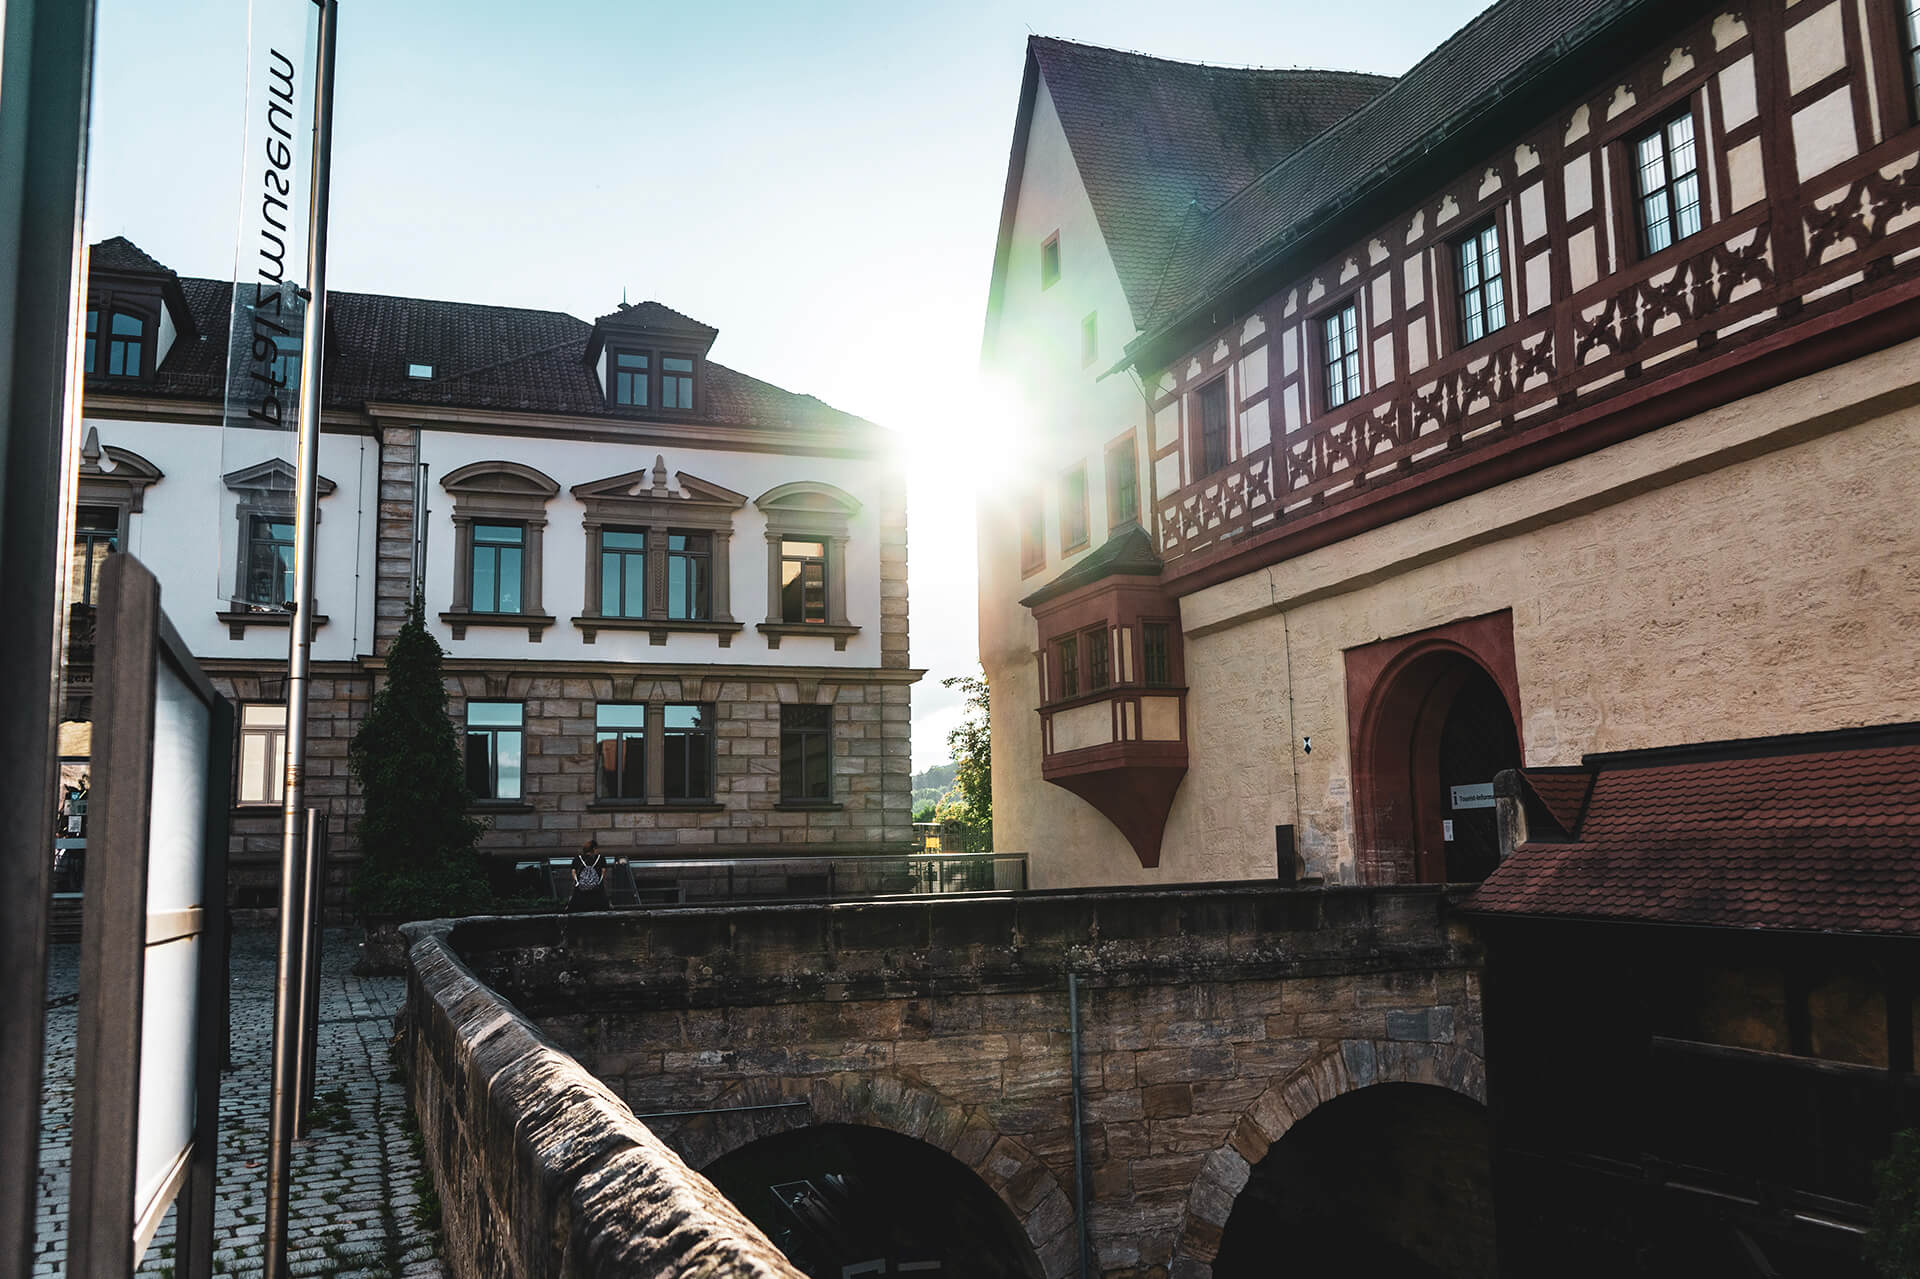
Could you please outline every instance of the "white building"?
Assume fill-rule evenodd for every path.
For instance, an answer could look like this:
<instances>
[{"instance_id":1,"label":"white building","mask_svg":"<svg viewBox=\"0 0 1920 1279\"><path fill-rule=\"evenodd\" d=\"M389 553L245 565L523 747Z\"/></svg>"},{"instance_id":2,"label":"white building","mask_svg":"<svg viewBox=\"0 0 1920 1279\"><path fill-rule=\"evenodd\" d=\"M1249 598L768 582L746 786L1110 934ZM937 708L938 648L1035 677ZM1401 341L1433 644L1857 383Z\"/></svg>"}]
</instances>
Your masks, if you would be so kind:
<instances>
[{"instance_id":1,"label":"white building","mask_svg":"<svg viewBox=\"0 0 1920 1279\"><path fill-rule=\"evenodd\" d=\"M666 857L903 850L910 839L908 639L904 474L886 433L865 421L711 361L717 331L655 302L621 307L591 324L561 313L337 292L329 297L319 509L309 799L328 809L336 852L355 849L346 750L420 575L429 625L445 649L452 716L465 727L469 780L493 826L482 847L504 855L568 851L592 833L608 850ZM239 708L233 819L236 898L245 905L272 891L278 820L291 544L290 433L221 429L230 284L178 276L120 238L93 247L90 258L85 427L73 599L90 604L91 566L110 544L135 554L160 578L163 606L196 656ZM81 662L69 683L69 715L86 718L90 677Z\"/></svg>"}]
</instances>

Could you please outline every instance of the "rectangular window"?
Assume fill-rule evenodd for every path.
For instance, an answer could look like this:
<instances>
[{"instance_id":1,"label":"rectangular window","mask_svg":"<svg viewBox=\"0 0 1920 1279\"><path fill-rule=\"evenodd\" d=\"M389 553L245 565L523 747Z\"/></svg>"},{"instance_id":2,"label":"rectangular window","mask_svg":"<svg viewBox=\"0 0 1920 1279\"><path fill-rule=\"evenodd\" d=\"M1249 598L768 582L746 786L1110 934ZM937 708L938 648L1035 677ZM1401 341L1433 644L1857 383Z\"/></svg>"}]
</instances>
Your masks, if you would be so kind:
<instances>
[{"instance_id":1,"label":"rectangular window","mask_svg":"<svg viewBox=\"0 0 1920 1279\"><path fill-rule=\"evenodd\" d=\"M1061 526L1062 554L1068 554L1085 545L1089 536L1088 525L1086 467L1082 465L1071 470L1063 477L1061 493Z\"/></svg>"},{"instance_id":2,"label":"rectangular window","mask_svg":"<svg viewBox=\"0 0 1920 1279\"><path fill-rule=\"evenodd\" d=\"M1083 368L1090 366L1097 361L1099 350L1097 324L1097 313L1090 313L1083 317L1081 335L1082 342L1081 359Z\"/></svg>"},{"instance_id":3,"label":"rectangular window","mask_svg":"<svg viewBox=\"0 0 1920 1279\"><path fill-rule=\"evenodd\" d=\"M668 534L667 568L668 572L668 618L684 620L708 620L711 615L711 535L706 533L673 531Z\"/></svg>"},{"instance_id":4,"label":"rectangular window","mask_svg":"<svg viewBox=\"0 0 1920 1279\"><path fill-rule=\"evenodd\" d=\"M1064 699L1078 696L1080 690L1079 679L1078 643L1076 637L1069 637L1059 641L1057 647L1060 669L1060 697Z\"/></svg>"},{"instance_id":5,"label":"rectangular window","mask_svg":"<svg viewBox=\"0 0 1920 1279\"><path fill-rule=\"evenodd\" d=\"M1326 408L1337 408L1359 397L1361 388L1357 302L1350 302L1322 320Z\"/></svg>"},{"instance_id":6,"label":"rectangular window","mask_svg":"<svg viewBox=\"0 0 1920 1279\"><path fill-rule=\"evenodd\" d=\"M1144 683L1149 686L1170 686L1172 682L1170 660L1170 629L1167 623L1146 622L1142 624L1142 650Z\"/></svg>"},{"instance_id":7,"label":"rectangular window","mask_svg":"<svg viewBox=\"0 0 1920 1279\"><path fill-rule=\"evenodd\" d=\"M643 407L649 405L650 356L646 353L618 352L613 355L613 400L616 405Z\"/></svg>"},{"instance_id":8,"label":"rectangular window","mask_svg":"<svg viewBox=\"0 0 1920 1279\"><path fill-rule=\"evenodd\" d=\"M476 801L519 801L522 797L522 765L524 706L517 702L475 702L467 703L465 735L466 782Z\"/></svg>"},{"instance_id":9,"label":"rectangular window","mask_svg":"<svg viewBox=\"0 0 1920 1279\"><path fill-rule=\"evenodd\" d=\"M95 373L95 367L99 322L99 313L97 309L90 309L86 312L85 323L85 345L83 365L83 372L89 374Z\"/></svg>"},{"instance_id":10,"label":"rectangular window","mask_svg":"<svg viewBox=\"0 0 1920 1279\"><path fill-rule=\"evenodd\" d=\"M710 707L703 705L668 705L665 709L664 747L665 753L665 798L670 801L712 800L712 779L713 738Z\"/></svg>"},{"instance_id":11,"label":"rectangular window","mask_svg":"<svg viewBox=\"0 0 1920 1279\"><path fill-rule=\"evenodd\" d=\"M145 327L145 321L137 316L116 312L111 316L107 371L110 376L133 378L141 377Z\"/></svg>"},{"instance_id":12,"label":"rectangular window","mask_svg":"<svg viewBox=\"0 0 1920 1279\"><path fill-rule=\"evenodd\" d=\"M278 805L283 801L286 746L286 706L277 704L245 704L241 707L239 733L239 771L238 802L243 805Z\"/></svg>"},{"instance_id":13,"label":"rectangular window","mask_svg":"<svg viewBox=\"0 0 1920 1279\"><path fill-rule=\"evenodd\" d=\"M645 767L646 708L645 704L602 704L596 707L596 797L603 799L644 800L646 796Z\"/></svg>"},{"instance_id":14,"label":"rectangular window","mask_svg":"<svg viewBox=\"0 0 1920 1279\"><path fill-rule=\"evenodd\" d=\"M69 604L94 605L99 572L106 556L118 549L118 513L113 507L78 507L70 574Z\"/></svg>"},{"instance_id":15,"label":"rectangular window","mask_svg":"<svg viewBox=\"0 0 1920 1279\"><path fill-rule=\"evenodd\" d=\"M782 705L781 713L781 799L789 801L827 801L831 799L831 706Z\"/></svg>"},{"instance_id":16,"label":"rectangular window","mask_svg":"<svg viewBox=\"0 0 1920 1279\"><path fill-rule=\"evenodd\" d=\"M1046 290L1060 279L1060 264L1059 235L1056 231L1041 245L1041 289Z\"/></svg>"},{"instance_id":17,"label":"rectangular window","mask_svg":"<svg viewBox=\"0 0 1920 1279\"><path fill-rule=\"evenodd\" d=\"M1134 439L1130 438L1109 448L1106 454L1106 469L1108 484L1108 511L1110 528L1138 521L1139 510L1137 458Z\"/></svg>"},{"instance_id":18,"label":"rectangular window","mask_svg":"<svg viewBox=\"0 0 1920 1279\"><path fill-rule=\"evenodd\" d=\"M1502 261L1497 224L1491 222L1456 243L1456 277L1461 345L1468 345L1504 327L1507 321Z\"/></svg>"},{"instance_id":19,"label":"rectangular window","mask_svg":"<svg viewBox=\"0 0 1920 1279\"><path fill-rule=\"evenodd\" d=\"M408 363L408 375L409 379L430 380L434 375L434 368L433 364L417 363Z\"/></svg>"},{"instance_id":20,"label":"rectangular window","mask_svg":"<svg viewBox=\"0 0 1920 1279\"><path fill-rule=\"evenodd\" d=\"M693 409L694 364L691 358L662 356L661 395L661 408L688 410Z\"/></svg>"},{"instance_id":21,"label":"rectangular window","mask_svg":"<svg viewBox=\"0 0 1920 1279\"><path fill-rule=\"evenodd\" d=\"M1107 688L1110 684L1110 647L1108 629L1104 626L1085 631L1083 637L1086 653L1087 684L1090 692Z\"/></svg>"},{"instance_id":22,"label":"rectangular window","mask_svg":"<svg viewBox=\"0 0 1920 1279\"><path fill-rule=\"evenodd\" d=\"M783 539L781 543L781 585L782 621L790 623L822 623L826 622L825 542Z\"/></svg>"},{"instance_id":23,"label":"rectangular window","mask_svg":"<svg viewBox=\"0 0 1920 1279\"><path fill-rule=\"evenodd\" d=\"M473 528L473 546L471 608L474 612L515 614L521 612L522 578L525 532L521 525L474 523Z\"/></svg>"},{"instance_id":24,"label":"rectangular window","mask_svg":"<svg viewBox=\"0 0 1920 1279\"><path fill-rule=\"evenodd\" d=\"M645 532L638 530L605 529L601 534L601 577L600 614L609 617L641 618L645 616Z\"/></svg>"},{"instance_id":25,"label":"rectangular window","mask_svg":"<svg viewBox=\"0 0 1920 1279\"><path fill-rule=\"evenodd\" d=\"M1693 115L1690 110L1674 117L1633 141L1633 163L1639 223L1644 254L1654 254L1702 230L1702 211Z\"/></svg>"},{"instance_id":26,"label":"rectangular window","mask_svg":"<svg viewBox=\"0 0 1920 1279\"><path fill-rule=\"evenodd\" d=\"M1230 463L1230 435L1226 377L1221 377L1202 388L1197 397L1200 422L1200 445L1198 461L1198 476L1210 475L1223 469Z\"/></svg>"},{"instance_id":27,"label":"rectangular window","mask_svg":"<svg viewBox=\"0 0 1920 1279\"><path fill-rule=\"evenodd\" d=\"M291 519L270 516L252 515L249 519L247 553L247 603L278 608L283 607L292 599L294 525Z\"/></svg>"},{"instance_id":28,"label":"rectangular window","mask_svg":"<svg viewBox=\"0 0 1920 1279\"><path fill-rule=\"evenodd\" d=\"M1046 562L1044 505L1038 495L1030 495L1022 502L1021 517L1021 563L1023 575L1032 573L1044 567Z\"/></svg>"}]
</instances>

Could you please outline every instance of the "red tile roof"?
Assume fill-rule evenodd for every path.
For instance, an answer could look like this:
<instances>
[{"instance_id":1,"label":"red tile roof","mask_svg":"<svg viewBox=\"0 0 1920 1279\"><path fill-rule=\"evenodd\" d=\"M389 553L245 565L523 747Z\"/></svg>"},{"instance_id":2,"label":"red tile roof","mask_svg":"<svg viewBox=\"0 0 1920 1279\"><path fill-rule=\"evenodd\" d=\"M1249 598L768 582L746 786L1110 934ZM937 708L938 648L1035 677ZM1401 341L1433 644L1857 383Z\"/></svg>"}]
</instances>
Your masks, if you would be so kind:
<instances>
[{"instance_id":1,"label":"red tile roof","mask_svg":"<svg viewBox=\"0 0 1920 1279\"><path fill-rule=\"evenodd\" d=\"M1848 733L1590 758L1592 790L1583 815L1569 826L1570 842L1529 841L1508 858L1466 902L1467 911L1488 915L1577 917L1738 928L1920 934L1920 724ZM1560 816L1580 775L1555 770L1542 793L1539 772L1523 775L1542 802Z\"/></svg>"}]
</instances>

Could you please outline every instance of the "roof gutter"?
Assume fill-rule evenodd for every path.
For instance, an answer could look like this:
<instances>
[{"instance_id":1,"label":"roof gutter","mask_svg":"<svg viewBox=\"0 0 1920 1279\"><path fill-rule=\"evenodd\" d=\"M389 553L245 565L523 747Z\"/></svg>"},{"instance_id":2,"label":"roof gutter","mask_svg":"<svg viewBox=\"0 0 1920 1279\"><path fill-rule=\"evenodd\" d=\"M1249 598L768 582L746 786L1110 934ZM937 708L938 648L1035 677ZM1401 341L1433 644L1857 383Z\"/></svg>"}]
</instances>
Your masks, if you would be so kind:
<instances>
[{"instance_id":1,"label":"roof gutter","mask_svg":"<svg viewBox=\"0 0 1920 1279\"><path fill-rule=\"evenodd\" d=\"M1450 141L1459 150L1461 136L1472 130L1486 131L1504 115L1503 109L1516 98L1550 88L1549 78L1565 61L1592 51L1602 39L1649 24L1649 31L1675 26L1710 6L1697 0L1677 5L1670 0L1625 0L1620 8L1564 35L1530 63L1503 80L1464 111L1435 126L1376 169L1344 199L1330 204L1298 231L1282 237L1254 255L1218 285L1207 290L1207 299L1128 344L1121 360L1109 372L1132 366L1147 372L1165 362L1168 353L1190 345L1193 334L1218 326L1223 294L1227 311L1239 311L1245 294L1265 295L1270 278L1298 265L1351 214L1387 200L1398 188L1425 175L1415 161L1444 153Z\"/></svg>"}]
</instances>

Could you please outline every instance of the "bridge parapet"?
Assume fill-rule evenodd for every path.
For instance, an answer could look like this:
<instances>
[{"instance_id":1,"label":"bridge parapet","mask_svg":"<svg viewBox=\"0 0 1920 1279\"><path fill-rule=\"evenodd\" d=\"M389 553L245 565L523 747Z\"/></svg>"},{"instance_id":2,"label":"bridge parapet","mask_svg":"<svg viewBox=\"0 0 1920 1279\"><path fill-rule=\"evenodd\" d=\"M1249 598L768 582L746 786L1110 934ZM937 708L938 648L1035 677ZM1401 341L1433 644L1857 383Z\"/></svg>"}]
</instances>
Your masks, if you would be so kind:
<instances>
[{"instance_id":1,"label":"bridge parapet","mask_svg":"<svg viewBox=\"0 0 1920 1279\"><path fill-rule=\"evenodd\" d=\"M622 1100L647 1130L697 1170L781 1134L820 1125L857 1125L900 1133L958 1162L996 1195L1034 1279L1072 1274L1077 1257L1068 973L1078 975L1087 1216L1100 1274L1205 1279L1236 1197L1267 1150L1319 1104L1380 1082L1425 1083L1483 1100L1477 945L1433 886L1295 889L1242 885L471 920L441 926L449 953Z\"/></svg>"}]
</instances>

